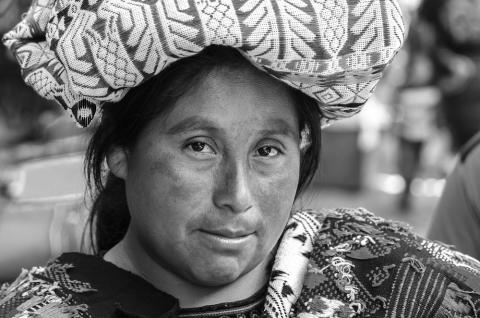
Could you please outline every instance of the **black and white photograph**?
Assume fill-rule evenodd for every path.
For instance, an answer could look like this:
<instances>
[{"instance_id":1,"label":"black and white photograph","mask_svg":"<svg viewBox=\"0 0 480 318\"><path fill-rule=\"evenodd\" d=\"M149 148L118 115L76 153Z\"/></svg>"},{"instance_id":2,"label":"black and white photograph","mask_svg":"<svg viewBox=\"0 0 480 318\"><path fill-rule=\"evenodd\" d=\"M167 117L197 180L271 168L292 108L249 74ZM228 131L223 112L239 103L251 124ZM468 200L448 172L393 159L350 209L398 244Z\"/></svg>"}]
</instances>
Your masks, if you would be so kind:
<instances>
[{"instance_id":1,"label":"black and white photograph","mask_svg":"<svg viewBox=\"0 0 480 318\"><path fill-rule=\"evenodd\" d=\"M480 318L480 0L0 0L0 318Z\"/></svg>"}]
</instances>

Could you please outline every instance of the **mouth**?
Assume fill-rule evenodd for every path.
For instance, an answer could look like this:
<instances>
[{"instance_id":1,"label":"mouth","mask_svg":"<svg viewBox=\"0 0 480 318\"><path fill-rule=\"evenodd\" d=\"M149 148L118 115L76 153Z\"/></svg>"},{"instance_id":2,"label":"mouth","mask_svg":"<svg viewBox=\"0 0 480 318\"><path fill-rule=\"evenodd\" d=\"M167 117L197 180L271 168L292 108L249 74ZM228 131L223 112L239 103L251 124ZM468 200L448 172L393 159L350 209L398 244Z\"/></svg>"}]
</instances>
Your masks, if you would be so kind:
<instances>
[{"instance_id":1,"label":"mouth","mask_svg":"<svg viewBox=\"0 0 480 318\"><path fill-rule=\"evenodd\" d=\"M254 233L253 231L240 230L226 229L219 229L215 230L199 230L204 233L208 234L226 238L229 239L234 239L246 237Z\"/></svg>"},{"instance_id":2,"label":"mouth","mask_svg":"<svg viewBox=\"0 0 480 318\"><path fill-rule=\"evenodd\" d=\"M254 237L255 232L240 230L229 230L223 229L221 230L200 230L201 237L208 242L208 246L220 250L239 250L243 249L251 244Z\"/></svg>"}]
</instances>

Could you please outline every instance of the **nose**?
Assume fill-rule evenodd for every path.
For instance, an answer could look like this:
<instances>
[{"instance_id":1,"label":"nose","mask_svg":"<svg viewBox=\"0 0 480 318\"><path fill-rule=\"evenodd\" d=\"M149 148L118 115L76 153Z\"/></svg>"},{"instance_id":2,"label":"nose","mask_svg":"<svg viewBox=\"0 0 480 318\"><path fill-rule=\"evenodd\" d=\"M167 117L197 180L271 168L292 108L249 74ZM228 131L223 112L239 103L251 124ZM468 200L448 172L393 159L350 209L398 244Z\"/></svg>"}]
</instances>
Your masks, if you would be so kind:
<instances>
[{"instance_id":1,"label":"nose","mask_svg":"<svg viewBox=\"0 0 480 318\"><path fill-rule=\"evenodd\" d=\"M217 184L214 195L214 203L218 208L236 213L239 213L247 211L253 206L253 200L250 187L249 186L250 182L247 168L244 168L242 164L232 162L224 165L217 177Z\"/></svg>"}]
</instances>

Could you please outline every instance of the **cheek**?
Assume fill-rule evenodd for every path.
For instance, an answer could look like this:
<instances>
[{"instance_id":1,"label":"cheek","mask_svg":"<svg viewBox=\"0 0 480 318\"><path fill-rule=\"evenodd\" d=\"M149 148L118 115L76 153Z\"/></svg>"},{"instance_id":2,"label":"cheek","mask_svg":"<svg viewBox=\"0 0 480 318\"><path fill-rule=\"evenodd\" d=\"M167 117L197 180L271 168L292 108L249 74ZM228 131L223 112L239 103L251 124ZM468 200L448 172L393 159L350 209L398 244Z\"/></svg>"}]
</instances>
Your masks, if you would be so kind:
<instances>
[{"instance_id":1,"label":"cheek","mask_svg":"<svg viewBox=\"0 0 480 318\"><path fill-rule=\"evenodd\" d=\"M268 204L279 206L288 206L293 204L293 202L298 184L299 178L299 158L295 157L291 157L281 166L267 175L259 178L260 182L259 183L258 192L263 199L261 202L268 202Z\"/></svg>"},{"instance_id":2,"label":"cheek","mask_svg":"<svg viewBox=\"0 0 480 318\"><path fill-rule=\"evenodd\" d=\"M164 232L172 232L182 233L189 224L194 223L198 211L204 210L208 204L208 195L209 183L206 176L201 177L183 166L173 154L166 152L146 154L143 160L136 162L129 172L127 187L129 206L132 213L132 221L136 219L150 227L156 227L161 224Z\"/></svg>"},{"instance_id":3,"label":"cheek","mask_svg":"<svg viewBox=\"0 0 480 318\"><path fill-rule=\"evenodd\" d=\"M185 169L179 166L173 155L167 153L157 159L149 165L148 174L150 179L151 178L157 189L157 197L161 197L165 203L169 203L170 200L186 203L191 196L191 192L198 188L189 175L185 173Z\"/></svg>"},{"instance_id":4,"label":"cheek","mask_svg":"<svg viewBox=\"0 0 480 318\"><path fill-rule=\"evenodd\" d=\"M299 166L294 163L287 168L283 169L278 173L268 178L264 178L259 184L256 200L263 215L267 235L280 235L283 231L284 227L290 216L294 201L299 178Z\"/></svg>"}]
</instances>

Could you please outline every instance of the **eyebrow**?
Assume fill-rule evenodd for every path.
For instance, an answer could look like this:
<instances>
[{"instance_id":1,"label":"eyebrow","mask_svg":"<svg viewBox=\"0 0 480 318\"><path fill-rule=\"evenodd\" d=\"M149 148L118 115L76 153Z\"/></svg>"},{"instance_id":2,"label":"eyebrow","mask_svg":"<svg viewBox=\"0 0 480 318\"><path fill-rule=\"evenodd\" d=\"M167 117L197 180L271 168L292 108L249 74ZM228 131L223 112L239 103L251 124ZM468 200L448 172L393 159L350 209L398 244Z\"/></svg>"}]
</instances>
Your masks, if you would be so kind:
<instances>
[{"instance_id":1,"label":"eyebrow","mask_svg":"<svg viewBox=\"0 0 480 318\"><path fill-rule=\"evenodd\" d=\"M216 123L213 121L204 117L198 116L192 116L182 120L178 123L171 127L167 130L167 134L172 135L183 133L196 130L203 130L208 131L214 133L218 133L221 129L217 127ZM262 136L275 135L280 135L289 136L293 138L299 138L299 132L296 132L291 125L284 120L280 118L277 118L268 120L266 126L269 127L273 127L275 128L262 129L257 132Z\"/></svg>"},{"instance_id":2,"label":"eyebrow","mask_svg":"<svg viewBox=\"0 0 480 318\"><path fill-rule=\"evenodd\" d=\"M289 124L284 120L280 118L275 118L277 119L272 119L268 120L268 126L272 127L272 126L276 128L270 129L263 129L258 132L264 136L269 135L280 135L289 136L295 139L300 137L300 133L291 127L291 125Z\"/></svg>"},{"instance_id":3,"label":"eyebrow","mask_svg":"<svg viewBox=\"0 0 480 318\"><path fill-rule=\"evenodd\" d=\"M171 127L167 130L167 134L173 135L190 131L197 130L203 130L215 132L219 131L219 128L215 127L216 126L214 122L206 118L199 116L192 116L182 120L178 123Z\"/></svg>"}]
</instances>

